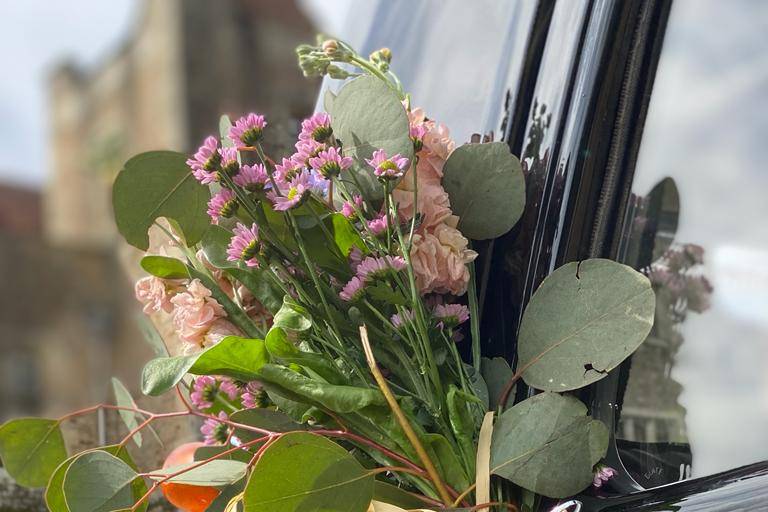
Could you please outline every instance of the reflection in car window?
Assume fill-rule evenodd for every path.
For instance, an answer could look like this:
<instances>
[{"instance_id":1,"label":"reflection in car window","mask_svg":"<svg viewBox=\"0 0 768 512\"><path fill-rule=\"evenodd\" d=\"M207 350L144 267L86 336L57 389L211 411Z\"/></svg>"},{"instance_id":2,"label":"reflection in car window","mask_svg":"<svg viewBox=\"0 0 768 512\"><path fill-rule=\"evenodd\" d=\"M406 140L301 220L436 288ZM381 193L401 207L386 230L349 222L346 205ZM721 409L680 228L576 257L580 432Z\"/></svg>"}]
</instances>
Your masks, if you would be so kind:
<instances>
[{"instance_id":1,"label":"reflection in car window","mask_svg":"<svg viewBox=\"0 0 768 512\"><path fill-rule=\"evenodd\" d=\"M673 4L640 151L620 254L624 261L647 272L657 293L658 305L655 326L646 342L623 370L622 387L623 401L616 432L617 444L625 466L640 484L649 487L689 477L697 477L768 459L768 197L768 38L768 3L747 1L676 0Z\"/></svg>"}]
</instances>

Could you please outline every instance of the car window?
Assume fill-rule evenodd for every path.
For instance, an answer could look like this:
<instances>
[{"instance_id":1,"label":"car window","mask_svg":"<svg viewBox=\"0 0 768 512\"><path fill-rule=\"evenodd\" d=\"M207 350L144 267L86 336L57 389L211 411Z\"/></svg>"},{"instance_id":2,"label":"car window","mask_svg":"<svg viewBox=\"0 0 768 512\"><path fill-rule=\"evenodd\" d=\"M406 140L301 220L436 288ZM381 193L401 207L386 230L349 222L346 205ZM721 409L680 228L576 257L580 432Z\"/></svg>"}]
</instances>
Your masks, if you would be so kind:
<instances>
[{"instance_id":1,"label":"car window","mask_svg":"<svg viewBox=\"0 0 768 512\"><path fill-rule=\"evenodd\" d=\"M491 132L499 139L507 93L514 94L536 5L536 0L513 2L447 0L434 0L415 2L408 0L388 0L379 2L366 1L355 3L347 16L346 28L338 36L356 46L363 55L386 45L393 51L392 67L413 99L414 106L422 107L429 117L446 124L457 143L468 142L473 133L487 134ZM330 85L335 89L339 83Z\"/></svg>"},{"instance_id":2,"label":"car window","mask_svg":"<svg viewBox=\"0 0 768 512\"><path fill-rule=\"evenodd\" d=\"M676 0L673 4L649 108L633 183L633 193L620 250L621 259L647 273L658 296L655 325L648 339L623 370L622 405L616 427L617 446L627 470L643 486L650 487L690 477L703 476L768 458L768 256L768 37L768 3L750 1Z\"/></svg>"}]
</instances>

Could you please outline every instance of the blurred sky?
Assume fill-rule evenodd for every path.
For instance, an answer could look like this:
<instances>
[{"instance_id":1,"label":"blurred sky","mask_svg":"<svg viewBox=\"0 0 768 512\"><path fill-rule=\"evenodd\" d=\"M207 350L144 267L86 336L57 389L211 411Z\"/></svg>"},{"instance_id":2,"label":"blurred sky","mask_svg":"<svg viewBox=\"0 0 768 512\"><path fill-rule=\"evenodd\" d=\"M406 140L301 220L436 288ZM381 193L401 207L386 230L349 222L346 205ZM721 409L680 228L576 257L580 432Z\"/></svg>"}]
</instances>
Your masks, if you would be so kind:
<instances>
[{"instance_id":1,"label":"blurred sky","mask_svg":"<svg viewBox=\"0 0 768 512\"><path fill-rule=\"evenodd\" d=\"M14 183L38 187L44 183L48 173L47 118L46 76L54 64L66 58L86 67L95 65L110 55L129 34L141 6L142 0L67 0L59 3L43 0L0 1L0 17L3 21L3 28L0 32L0 62L5 76L0 82L0 183ZM301 4L320 28L330 33L338 33L343 23L352 0L299 0Z\"/></svg>"}]
</instances>

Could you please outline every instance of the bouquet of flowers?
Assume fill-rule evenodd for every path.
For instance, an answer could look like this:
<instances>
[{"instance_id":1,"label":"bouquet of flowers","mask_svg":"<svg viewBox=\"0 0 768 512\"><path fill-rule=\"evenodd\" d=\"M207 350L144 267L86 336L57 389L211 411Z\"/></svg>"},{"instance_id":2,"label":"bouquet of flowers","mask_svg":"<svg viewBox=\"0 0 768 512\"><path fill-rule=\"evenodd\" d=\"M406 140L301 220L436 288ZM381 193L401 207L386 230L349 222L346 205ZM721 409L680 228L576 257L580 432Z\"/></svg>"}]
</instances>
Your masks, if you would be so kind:
<instances>
[{"instance_id":1,"label":"bouquet of flowers","mask_svg":"<svg viewBox=\"0 0 768 512\"><path fill-rule=\"evenodd\" d=\"M185 349L170 355L162 343L142 372L142 391L149 396L175 391L184 407L180 411L159 413L139 408L122 385L115 381L116 404L101 404L55 419L15 419L0 427L0 455L7 470L22 485L46 488L46 502L51 511L85 512L146 509L150 495L159 488L171 502L185 510L268 512L524 509L533 510L536 495L558 498L574 495L608 473L598 466L609 442L606 426L588 416L586 406L569 392L601 379L640 345L653 324L654 294L645 276L607 259L565 264L544 281L527 306L519 333L517 369L512 369L503 358L482 358L472 242L502 236L514 226L524 210L524 179L519 160L500 142L455 146L446 127L416 108L389 67L392 53L383 48L365 59L340 40L325 40L296 50L304 73L348 80L337 95L326 93L325 110L303 121L293 154L274 159L261 149L270 127L262 115L249 114L233 122L223 116L219 136L209 136L192 158L170 151L147 152L130 159L115 179L113 200L117 227L128 243L145 251L150 247L148 231L153 226L168 240L140 261L148 276L137 282L136 293L146 312L167 315ZM164 468L137 468L126 449L131 440L141 445L141 433L163 419L182 416L201 418L204 444L184 445L170 454ZM101 409L118 410L129 431L120 443L70 455L66 452L59 425L70 418ZM513 405L514 386L520 379L540 392ZM471 345L469 361L461 359L459 344Z\"/></svg>"}]
</instances>

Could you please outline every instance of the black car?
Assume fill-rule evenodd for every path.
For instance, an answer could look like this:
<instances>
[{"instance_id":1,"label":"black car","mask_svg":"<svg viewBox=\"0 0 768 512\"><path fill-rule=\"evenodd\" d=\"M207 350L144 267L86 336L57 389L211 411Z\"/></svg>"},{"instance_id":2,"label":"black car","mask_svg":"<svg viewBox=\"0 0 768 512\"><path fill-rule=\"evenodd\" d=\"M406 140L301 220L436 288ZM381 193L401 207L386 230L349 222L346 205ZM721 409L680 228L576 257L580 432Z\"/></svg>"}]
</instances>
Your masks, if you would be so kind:
<instances>
[{"instance_id":1,"label":"black car","mask_svg":"<svg viewBox=\"0 0 768 512\"><path fill-rule=\"evenodd\" d=\"M386 0L352 4L344 37L365 52L389 45L394 55L393 68L426 114L448 125L458 143L470 140L504 140L522 159L527 180L528 210L511 234L479 246L478 272L486 301L482 326L485 353L505 356L514 364L516 334L524 304L546 275L564 263L590 257L605 257L622 261L647 273L657 293L657 321L649 338L631 359L586 390L581 397L612 431L607 463L619 472L607 485L568 502L550 504L559 510L606 511L635 510L674 511L768 510L768 401L768 65L768 2L741 0L587 0L443 1ZM518 400L530 392L520 385Z\"/></svg>"}]
</instances>

